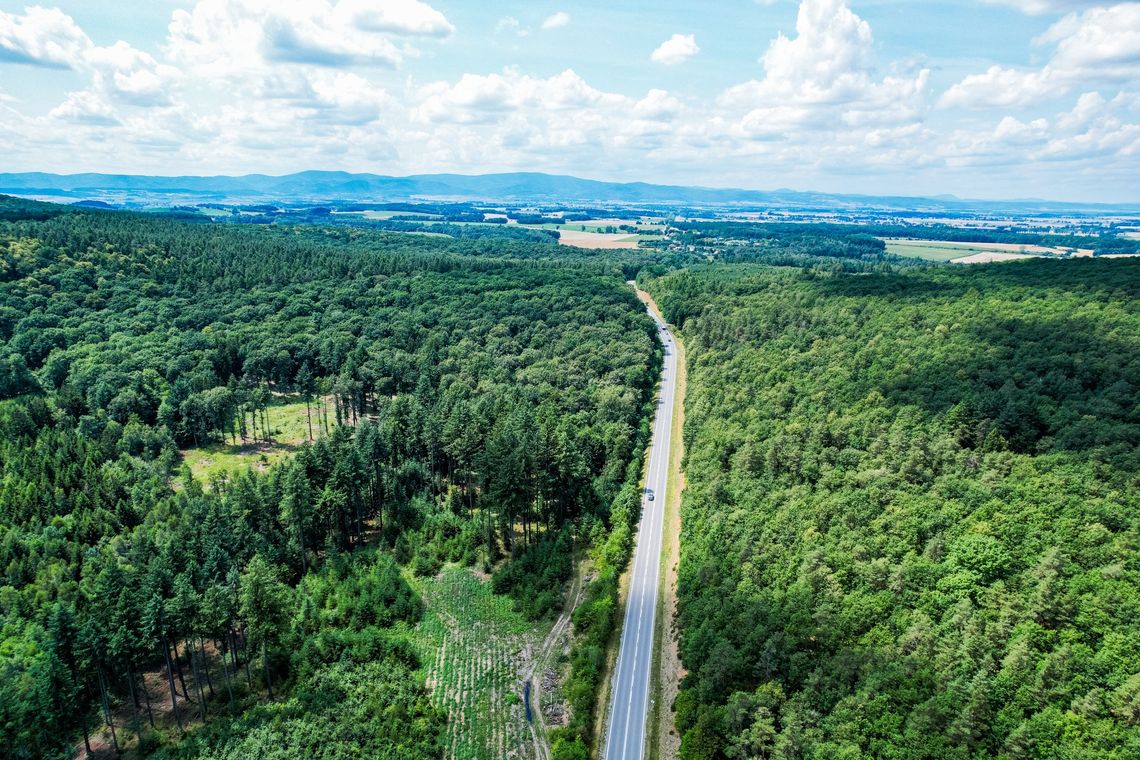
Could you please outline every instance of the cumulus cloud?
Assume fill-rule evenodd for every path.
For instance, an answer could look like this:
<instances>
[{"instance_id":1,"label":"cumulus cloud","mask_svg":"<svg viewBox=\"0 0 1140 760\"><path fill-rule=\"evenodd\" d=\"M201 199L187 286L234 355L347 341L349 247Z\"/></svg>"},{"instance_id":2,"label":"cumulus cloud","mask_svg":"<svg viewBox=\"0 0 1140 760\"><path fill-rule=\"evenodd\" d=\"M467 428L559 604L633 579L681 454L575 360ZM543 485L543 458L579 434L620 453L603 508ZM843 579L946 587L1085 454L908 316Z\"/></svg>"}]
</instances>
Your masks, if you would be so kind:
<instances>
[{"instance_id":1,"label":"cumulus cloud","mask_svg":"<svg viewBox=\"0 0 1140 760\"><path fill-rule=\"evenodd\" d=\"M34 6L26 9L23 14L0 12L0 62L20 63L52 68L72 68L81 62L86 51L92 47L92 42L71 17L59 10Z\"/></svg>"},{"instance_id":2,"label":"cumulus cloud","mask_svg":"<svg viewBox=\"0 0 1140 760\"><path fill-rule=\"evenodd\" d=\"M529 35L529 30L522 27L521 23L516 17L508 16L498 20L495 27L496 32L503 33L512 33L520 37L524 37Z\"/></svg>"},{"instance_id":3,"label":"cumulus cloud","mask_svg":"<svg viewBox=\"0 0 1140 760\"><path fill-rule=\"evenodd\" d=\"M119 120L113 108L109 103L94 92L86 91L70 92L65 101L51 111L50 116L63 121L84 124L107 126L119 124Z\"/></svg>"},{"instance_id":4,"label":"cumulus cloud","mask_svg":"<svg viewBox=\"0 0 1140 760\"><path fill-rule=\"evenodd\" d=\"M670 120L679 114L683 107L680 101L665 90L657 89L652 89L645 97L637 102L634 107L634 114L640 118L658 120Z\"/></svg>"},{"instance_id":5,"label":"cumulus cloud","mask_svg":"<svg viewBox=\"0 0 1140 760\"><path fill-rule=\"evenodd\" d=\"M948 165L957 167L1000 166L1019 164L1102 161L1111 157L1134 156L1140 147L1140 111L1135 97L1121 94L1108 101L1100 93L1090 92L1082 95L1071 110L1059 113L1050 119L1044 117L1025 121L1013 116L1003 116L990 130L958 130L940 146L939 152Z\"/></svg>"},{"instance_id":6,"label":"cumulus cloud","mask_svg":"<svg viewBox=\"0 0 1140 760\"><path fill-rule=\"evenodd\" d=\"M263 65L265 61L335 67L354 65L396 66L402 62L404 53L394 40L407 37L446 37L455 29L441 12L417 0L286 0L199 0L192 10L175 10L169 28L167 54L174 60L197 71L211 73L225 72L244 73Z\"/></svg>"},{"instance_id":7,"label":"cumulus cloud","mask_svg":"<svg viewBox=\"0 0 1140 760\"><path fill-rule=\"evenodd\" d=\"M1050 13L1059 13L1104 5L1103 0L982 0L988 4L1009 6L1029 15L1040 15Z\"/></svg>"},{"instance_id":8,"label":"cumulus cloud","mask_svg":"<svg viewBox=\"0 0 1140 760\"><path fill-rule=\"evenodd\" d=\"M1040 46L1054 48L1049 60L1041 69L1015 68L993 65L986 72L968 76L945 92L940 100L940 105L949 108L982 108L1030 105L1093 83L1140 81L1140 3L1126 3L1070 14L1053 25L1034 42Z\"/></svg>"},{"instance_id":9,"label":"cumulus cloud","mask_svg":"<svg viewBox=\"0 0 1140 760\"><path fill-rule=\"evenodd\" d=\"M567 26L571 22L571 18L570 14L564 11L558 11L545 19L542 24L543 30L549 30Z\"/></svg>"},{"instance_id":10,"label":"cumulus cloud","mask_svg":"<svg viewBox=\"0 0 1140 760\"><path fill-rule=\"evenodd\" d=\"M1127 79L1135 80L1140 74L1140 3L1124 3L1109 7L1095 8L1082 13L1071 14L1055 24L1035 41L1040 45L1056 45L1056 51L1049 65L1069 76L1082 78L1090 76L1120 80Z\"/></svg>"},{"instance_id":11,"label":"cumulus cloud","mask_svg":"<svg viewBox=\"0 0 1140 760\"><path fill-rule=\"evenodd\" d=\"M417 76L417 57L457 31L443 14L421 0L194 0L172 15L165 42L145 51L124 41L98 46L65 14L40 8L0 15L0 65L69 68L87 83L58 94L58 104L43 113L0 93L0 138L11 166L73 170L92 168L205 172L287 171L316 166L395 172L533 169L654 179L757 185L814 185L819 177L856 176L887 191L893 178L960 175L964 184L1033 172L1039 177L1095 176L1094 189L1109 181L1128 188L1140 170L1140 98L1137 94L1137 2L1085 9L1078 3L1048 3L1059 18L1034 42L1043 63L1036 67L986 66L949 89L934 110L928 72L906 62L884 60L876 52L874 30L843 0L801 0L792 31L758 45L756 77L713 95L677 97L659 85L645 92L620 91L602 74L585 78L570 67L550 77L517 66L496 71L463 67L425 82ZM654 63L680 62L699 52L694 35L676 34L653 53ZM485 22L507 36L529 31L517 18Z\"/></svg>"},{"instance_id":12,"label":"cumulus cloud","mask_svg":"<svg viewBox=\"0 0 1140 760\"><path fill-rule=\"evenodd\" d=\"M421 101L412 111L414 120L427 123L483 123L499 120L506 114L523 111L540 112L559 112L578 111L627 103L623 96L603 92L590 86L572 68L546 79L532 77L510 67L503 72L487 75L465 74L454 84L439 81L421 88L418 93Z\"/></svg>"},{"instance_id":13,"label":"cumulus cloud","mask_svg":"<svg viewBox=\"0 0 1140 760\"><path fill-rule=\"evenodd\" d=\"M335 12L347 20L349 25L364 31L427 37L446 37L454 32L454 27L440 11L418 0L340 0L335 7Z\"/></svg>"},{"instance_id":14,"label":"cumulus cloud","mask_svg":"<svg viewBox=\"0 0 1140 760\"><path fill-rule=\"evenodd\" d=\"M21 15L0 13L0 62L21 63L53 68L67 68L89 75L91 80L89 89L70 92L62 103L50 112L53 117L67 122L106 126L120 124L116 108L118 104L145 106L163 105L169 102L169 82L179 74L173 67L161 64L150 55L122 41L106 47L95 45L72 18L57 9L30 7Z\"/></svg>"},{"instance_id":15,"label":"cumulus cloud","mask_svg":"<svg viewBox=\"0 0 1140 760\"><path fill-rule=\"evenodd\" d=\"M669 65L674 65L684 62L701 51L695 40L695 35L691 34L686 35L674 34L653 51L650 58L653 62Z\"/></svg>"},{"instance_id":16,"label":"cumulus cloud","mask_svg":"<svg viewBox=\"0 0 1140 760\"><path fill-rule=\"evenodd\" d=\"M870 25L851 10L844 0L804 0L799 8L794 39L780 33L760 59L766 76L729 88L720 98L721 104L730 108L746 110L739 127L760 140L782 135L797 128L834 128L844 124L863 125L911 120L916 116L929 79L929 71L923 70L907 75L892 75L880 79L873 76L872 57L873 34Z\"/></svg>"},{"instance_id":17,"label":"cumulus cloud","mask_svg":"<svg viewBox=\"0 0 1140 760\"><path fill-rule=\"evenodd\" d=\"M149 54L134 48L125 42L120 41L109 47L93 47L86 56L85 61L93 73L93 89L132 104L143 106L163 105L170 102L170 83L180 76L178 70L171 66L159 63Z\"/></svg>"}]
</instances>

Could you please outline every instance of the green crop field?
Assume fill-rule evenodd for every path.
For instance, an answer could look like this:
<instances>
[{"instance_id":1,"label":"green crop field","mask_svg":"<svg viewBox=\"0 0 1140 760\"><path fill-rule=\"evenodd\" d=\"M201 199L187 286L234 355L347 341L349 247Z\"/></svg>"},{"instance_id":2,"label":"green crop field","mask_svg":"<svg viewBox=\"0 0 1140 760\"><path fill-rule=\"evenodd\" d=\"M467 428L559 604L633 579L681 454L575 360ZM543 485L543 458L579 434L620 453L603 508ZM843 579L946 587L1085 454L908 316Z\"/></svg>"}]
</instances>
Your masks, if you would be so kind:
<instances>
[{"instance_id":1,"label":"green crop field","mask_svg":"<svg viewBox=\"0 0 1140 760\"><path fill-rule=\"evenodd\" d=\"M448 713L447 760L493 760L506 757L526 758L533 757L533 745L522 702L524 666L541 641L549 624L538 629L513 610L510 598L493 594L489 581L482 580L469 569L451 565L435 578L408 578L424 598L426 609L414 637L423 662L425 679L437 705Z\"/></svg>"},{"instance_id":2,"label":"green crop field","mask_svg":"<svg viewBox=\"0 0 1140 760\"><path fill-rule=\"evenodd\" d=\"M937 262L945 262L981 254L999 254L1060 255L1070 253L1069 249L1051 248L1034 245L994 244L982 244L963 242L908 239L885 239L887 253Z\"/></svg>"},{"instance_id":3,"label":"green crop field","mask_svg":"<svg viewBox=\"0 0 1140 760\"><path fill-rule=\"evenodd\" d=\"M982 251L982 249L963 244L945 242L908 240L903 241L890 240L886 241L888 254L924 259L928 261L945 262L971 255Z\"/></svg>"}]
</instances>

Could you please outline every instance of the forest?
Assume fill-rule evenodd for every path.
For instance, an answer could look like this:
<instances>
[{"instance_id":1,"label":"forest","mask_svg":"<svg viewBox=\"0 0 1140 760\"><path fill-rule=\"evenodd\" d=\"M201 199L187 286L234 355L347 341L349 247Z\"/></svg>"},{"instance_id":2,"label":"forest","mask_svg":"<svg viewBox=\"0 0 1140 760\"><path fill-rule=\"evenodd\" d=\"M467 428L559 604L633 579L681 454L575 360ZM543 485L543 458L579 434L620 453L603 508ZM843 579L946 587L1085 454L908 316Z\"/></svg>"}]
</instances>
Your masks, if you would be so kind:
<instances>
[{"instance_id":1,"label":"forest","mask_svg":"<svg viewBox=\"0 0 1140 760\"><path fill-rule=\"evenodd\" d=\"M445 715L430 701L410 634L424 607L407 579L455 563L494 573L494 586L533 618L557 608L570 570L566 551L604 551L611 533L624 542L611 553L627 552L644 429L659 363L653 326L614 264L580 256L554 262L525 240L428 237L354 228L225 225L0 199L0 747L16 758L68 757L104 736L114 750L156 757L441 757ZM308 435L282 463L200 481L181 464L184 450L223 440L252 444L275 436L265 410L282 397L311 404ZM581 670L597 653L575 654Z\"/></svg>"},{"instance_id":2,"label":"forest","mask_svg":"<svg viewBox=\"0 0 1140 760\"><path fill-rule=\"evenodd\" d=\"M879 263L834 268L748 264L699 266L676 272L644 272L641 279L686 341L690 366L685 429L687 489L683 500L679 603L680 651L687 673L674 707L683 758L1132 758L1140 756L1140 358L1140 261L1037 260L978 267L885 267Z\"/></svg>"},{"instance_id":3,"label":"forest","mask_svg":"<svg viewBox=\"0 0 1140 760\"><path fill-rule=\"evenodd\" d=\"M226 224L183 213L133 213L0 199L0 746L17 758L64 758L92 749L151 758L340 757L438 758L447 755L448 715L432 697L415 628L429 617L421 582L466 589L479 578L523 620L552 619L578 559L590 567L561 684L570 718L550 736L554 759L589 758L607 656L618 620L620 583L639 517L641 466L660 358L653 324L624 281L636 276L682 333L690 353L678 625L687 675L673 708L684 758L1128 758L1140 755L1140 495L1140 263L1122 260L1036 261L953 268L893 257L864 227L696 223L634 252L561 248L544 232L432 224L453 234L416 235L418 222L275 218L272 224ZM202 477L186 467L187 453L224 445L288 450L280 461ZM284 403L304 410L302 439L282 442L271 412Z\"/></svg>"}]
</instances>

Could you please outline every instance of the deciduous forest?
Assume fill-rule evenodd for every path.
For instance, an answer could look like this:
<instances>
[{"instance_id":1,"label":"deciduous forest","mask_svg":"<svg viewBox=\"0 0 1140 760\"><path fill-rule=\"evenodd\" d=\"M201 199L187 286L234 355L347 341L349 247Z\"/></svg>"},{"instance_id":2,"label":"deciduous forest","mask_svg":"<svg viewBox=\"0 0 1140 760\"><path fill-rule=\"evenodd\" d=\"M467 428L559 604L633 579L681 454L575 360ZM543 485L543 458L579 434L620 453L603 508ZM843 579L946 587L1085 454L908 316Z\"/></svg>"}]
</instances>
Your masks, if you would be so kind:
<instances>
[{"instance_id":1,"label":"deciduous forest","mask_svg":"<svg viewBox=\"0 0 1140 760\"><path fill-rule=\"evenodd\" d=\"M691 372L686 410L687 489L683 503L679 606L682 657L688 673L674 708L683 758L1130 758L1140 756L1140 565L1140 416L1140 264L1085 260L847 273L750 265L696 267L645 282L687 342Z\"/></svg>"}]
</instances>

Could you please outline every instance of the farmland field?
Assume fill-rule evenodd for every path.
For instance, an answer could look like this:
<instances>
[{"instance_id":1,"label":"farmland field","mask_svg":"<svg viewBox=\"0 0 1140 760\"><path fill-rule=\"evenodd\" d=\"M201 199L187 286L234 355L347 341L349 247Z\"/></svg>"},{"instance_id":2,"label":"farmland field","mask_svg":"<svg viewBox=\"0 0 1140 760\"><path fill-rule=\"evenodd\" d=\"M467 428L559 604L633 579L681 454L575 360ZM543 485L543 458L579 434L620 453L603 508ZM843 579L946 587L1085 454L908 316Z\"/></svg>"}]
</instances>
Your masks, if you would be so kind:
<instances>
[{"instance_id":1,"label":"farmland field","mask_svg":"<svg viewBox=\"0 0 1140 760\"><path fill-rule=\"evenodd\" d=\"M635 249L639 247L640 235L625 233L611 234L592 232L584 232L563 227L561 230L559 243L563 245L586 248L613 249Z\"/></svg>"},{"instance_id":2,"label":"farmland field","mask_svg":"<svg viewBox=\"0 0 1140 760\"><path fill-rule=\"evenodd\" d=\"M1050 248L1041 246L994 243L971 243L948 241L935 241L904 239L886 239L887 252L896 255L922 259L930 261L944 262L967 258L979 257L975 260L962 263L983 263L983 260L1006 260L1014 257L1027 258L1042 255L1061 255L1070 253L1068 249ZM1091 251L1077 250L1074 255L1091 255Z\"/></svg>"},{"instance_id":3,"label":"farmland field","mask_svg":"<svg viewBox=\"0 0 1140 760\"><path fill-rule=\"evenodd\" d=\"M447 712L446 760L491 760L504 757L533 758L535 748L523 705L524 673L550 627L550 621L533 625L512 609L510 598L493 594L490 583L466 568L451 565L436 577L410 579L425 601L425 613L414 638L424 665L424 674L435 704Z\"/></svg>"}]
</instances>

